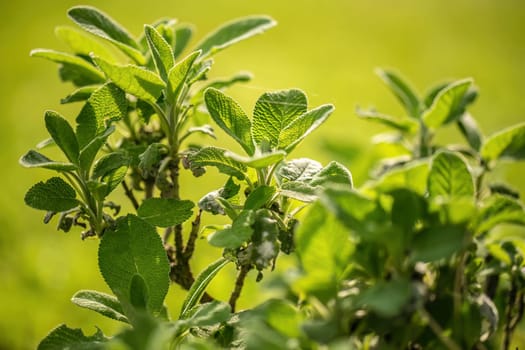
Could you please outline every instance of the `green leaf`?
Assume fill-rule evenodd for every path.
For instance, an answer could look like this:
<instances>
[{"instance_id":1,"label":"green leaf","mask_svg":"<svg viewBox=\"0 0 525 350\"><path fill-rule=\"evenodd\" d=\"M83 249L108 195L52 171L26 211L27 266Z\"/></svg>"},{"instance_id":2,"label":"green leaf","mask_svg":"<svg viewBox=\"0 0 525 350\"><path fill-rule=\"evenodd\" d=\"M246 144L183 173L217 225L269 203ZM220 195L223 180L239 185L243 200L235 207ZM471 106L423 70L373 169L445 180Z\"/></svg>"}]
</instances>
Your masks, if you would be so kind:
<instances>
[{"instance_id":1,"label":"green leaf","mask_svg":"<svg viewBox=\"0 0 525 350\"><path fill-rule=\"evenodd\" d=\"M191 327L203 327L212 326L218 323L225 322L230 318L231 314L231 309L229 304L223 302L217 301L213 301L211 302L202 304L195 306L193 310L190 310L191 316L187 320L187 324Z\"/></svg>"},{"instance_id":2,"label":"green leaf","mask_svg":"<svg viewBox=\"0 0 525 350\"><path fill-rule=\"evenodd\" d=\"M65 211L73 208L79 205L79 201L75 199L76 195L75 190L67 183L59 177L54 177L44 182L39 182L29 189L24 198L26 204L31 207L42 210L57 212Z\"/></svg>"},{"instance_id":3,"label":"green leaf","mask_svg":"<svg viewBox=\"0 0 525 350\"><path fill-rule=\"evenodd\" d=\"M312 186L325 186L328 184L335 184L348 185L353 188L353 181L352 176L349 170L343 165L335 161L331 161L330 163L314 175L309 184Z\"/></svg>"},{"instance_id":4,"label":"green leaf","mask_svg":"<svg viewBox=\"0 0 525 350\"><path fill-rule=\"evenodd\" d=\"M99 329L93 336L85 336L81 329L72 329L63 324L62 324L50 332L38 345L37 350L56 350L67 349L90 350L101 350L106 348L105 344L107 340Z\"/></svg>"},{"instance_id":5,"label":"green leaf","mask_svg":"<svg viewBox=\"0 0 525 350\"><path fill-rule=\"evenodd\" d=\"M115 56L107 46L101 43L90 35L71 27L63 26L55 27L55 35L66 44L67 44L72 51L77 55L89 57L90 53L94 53L98 56L104 59L112 62L115 61Z\"/></svg>"},{"instance_id":6,"label":"green leaf","mask_svg":"<svg viewBox=\"0 0 525 350\"><path fill-rule=\"evenodd\" d=\"M224 258L219 259L210 265L203 271L197 277L191 287L182 305L180 314L179 318L183 319L188 317L191 309L196 306L204 293L209 284L212 280L223 267L227 265L230 261Z\"/></svg>"},{"instance_id":7,"label":"green leaf","mask_svg":"<svg viewBox=\"0 0 525 350\"><path fill-rule=\"evenodd\" d=\"M470 146L475 150L479 151L483 142L483 135L476 122L474 118L468 113L464 113L457 121L458 127Z\"/></svg>"},{"instance_id":8,"label":"green leaf","mask_svg":"<svg viewBox=\"0 0 525 350\"><path fill-rule=\"evenodd\" d=\"M126 323L128 323L128 321L117 298L111 295L96 291L90 290L81 290L74 294L71 300L74 304L79 306L96 312L102 315L112 319Z\"/></svg>"},{"instance_id":9,"label":"green leaf","mask_svg":"<svg viewBox=\"0 0 525 350\"><path fill-rule=\"evenodd\" d=\"M475 192L473 178L465 162L462 157L454 153L445 151L437 154L433 159L428 179L428 192L431 197L444 196L448 196L452 197L459 196L473 197Z\"/></svg>"},{"instance_id":10,"label":"green leaf","mask_svg":"<svg viewBox=\"0 0 525 350\"><path fill-rule=\"evenodd\" d=\"M60 103L64 104L83 101L88 100L91 95L93 92L99 88L99 85L87 85L89 86L84 86L77 89L64 98L61 99Z\"/></svg>"},{"instance_id":11,"label":"green leaf","mask_svg":"<svg viewBox=\"0 0 525 350\"><path fill-rule=\"evenodd\" d=\"M175 63L172 48L168 43L159 33L155 28L149 25L145 25L145 34L150 51L154 62L158 72L161 78L166 82L168 82L168 73Z\"/></svg>"},{"instance_id":12,"label":"green leaf","mask_svg":"<svg viewBox=\"0 0 525 350\"><path fill-rule=\"evenodd\" d=\"M264 16L255 16L251 17L240 18L225 24L205 37L197 47L196 50L202 50L203 57L210 56L231 45L260 33L276 25L276 23L272 18Z\"/></svg>"},{"instance_id":13,"label":"green leaf","mask_svg":"<svg viewBox=\"0 0 525 350\"><path fill-rule=\"evenodd\" d=\"M96 156L107 140L110 135L115 131L115 127L113 126L108 127L103 133L95 137L80 151L79 160L79 164L81 169L88 172L91 167Z\"/></svg>"},{"instance_id":14,"label":"green leaf","mask_svg":"<svg viewBox=\"0 0 525 350\"><path fill-rule=\"evenodd\" d=\"M68 10L68 16L78 25L83 29L90 33L109 41L117 47L123 52L139 64L144 64L147 62L142 54L141 54L139 45L122 26L106 14L95 8L90 6L75 6Z\"/></svg>"},{"instance_id":15,"label":"green leaf","mask_svg":"<svg viewBox=\"0 0 525 350\"><path fill-rule=\"evenodd\" d=\"M417 119L419 118L420 101L419 98L412 88L409 85L402 77L391 71L377 69L376 73L384 82L391 90L401 103L407 112L410 117Z\"/></svg>"},{"instance_id":16,"label":"green leaf","mask_svg":"<svg viewBox=\"0 0 525 350\"><path fill-rule=\"evenodd\" d=\"M245 165L225 155L226 150L214 147L204 147L196 153L190 156L190 160L193 166L215 166L221 172L228 175L237 177L240 180L244 180L246 169Z\"/></svg>"},{"instance_id":17,"label":"green leaf","mask_svg":"<svg viewBox=\"0 0 525 350\"><path fill-rule=\"evenodd\" d=\"M47 59L62 65L61 71L61 77L63 81L72 81L77 86L81 86L102 83L106 82L103 74L92 65L82 58L69 54L47 49L36 49L31 51L30 55L33 57L39 57Z\"/></svg>"},{"instance_id":18,"label":"green leaf","mask_svg":"<svg viewBox=\"0 0 525 350\"><path fill-rule=\"evenodd\" d=\"M57 162L50 159L38 152L33 150L30 150L24 155L20 158L19 163L23 166L29 168L42 168L59 171L72 171L77 169L77 166L71 163Z\"/></svg>"},{"instance_id":19,"label":"green leaf","mask_svg":"<svg viewBox=\"0 0 525 350\"><path fill-rule=\"evenodd\" d=\"M280 190L280 194L286 197L292 198L304 202L310 202L314 201L317 197L317 188L307 183L298 181L289 181L282 184Z\"/></svg>"},{"instance_id":20,"label":"green leaf","mask_svg":"<svg viewBox=\"0 0 525 350\"><path fill-rule=\"evenodd\" d=\"M185 84L191 84L187 80L192 67L194 63L199 56L201 51L195 51L190 54L183 59L170 69L168 74L170 98L175 102L178 101L179 96Z\"/></svg>"},{"instance_id":21,"label":"green leaf","mask_svg":"<svg viewBox=\"0 0 525 350\"><path fill-rule=\"evenodd\" d=\"M386 282L381 281L374 285L357 296L357 304L360 306L364 306L382 316L388 318L396 316L400 313L410 300L412 289L410 282L404 279L400 279Z\"/></svg>"},{"instance_id":22,"label":"green leaf","mask_svg":"<svg viewBox=\"0 0 525 350\"><path fill-rule=\"evenodd\" d=\"M387 115L371 110L365 110L357 109L356 114L360 117L367 120L373 121L397 130L402 132L411 133L415 131L418 127L418 123L412 119L406 118L395 118L391 116Z\"/></svg>"},{"instance_id":23,"label":"green leaf","mask_svg":"<svg viewBox=\"0 0 525 350\"><path fill-rule=\"evenodd\" d=\"M175 44L173 50L174 54L174 58L177 59L187 46L192 36L193 32L192 26L190 25L183 25L178 27L175 31Z\"/></svg>"},{"instance_id":24,"label":"green leaf","mask_svg":"<svg viewBox=\"0 0 525 350\"><path fill-rule=\"evenodd\" d=\"M525 225L525 210L522 204L518 201L507 196L499 195L492 195L485 200L481 209L475 220L475 228L477 233L486 233L498 225L506 223L512 224Z\"/></svg>"},{"instance_id":25,"label":"green leaf","mask_svg":"<svg viewBox=\"0 0 525 350\"><path fill-rule=\"evenodd\" d=\"M436 128L454 121L461 115L456 110L463 108L463 100L469 89L472 84L472 79L463 79L465 80L460 80L449 85L438 93L430 107L423 113L422 118L426 125L431 128Z\"/></svg>"},{"instance_id":26,"label":"green leaf","mask_svg":"<svg viewBox=\"0 0 525 350\"><path fill-rule=\"evenodd\" d=\"M110 79L119 87L126 92L131 94L151 104L155 104L165 87L164 83L159 76L152 72L141 67L133 65L118 65L112 64L98 57L93 57L93 59L97 65L106 75Z\"/></svg>"},{"instance_id":27,"label":"green leaf","mask_svg":"<svg viewBox=\"0 0 525 350\"><path fill-rule=\"evenodd\" d=\"M208 111L210 115L217 125L238 142L249 155L253 155L254 151L254 146L251 137L251 122L239 104L230 97L218 90L213 88L208 88L205 92L204 97Z\"/></svg>"},{"instance_id":28,"label":"green leaf","mask_svg":"<svg viewBox=\"0 0 525 350\"><path fill-rule=\"evenodd\" d=\"M123 181L127 174L128 169L128 165L123 165L108 172L101 177L101 182L106 185L106 192L104 197L108 195Z\"/></svg>"},{"instance_id":29,"label":"green leaf","mask_svg":"<svg viewBox=\"0 0 525 350\"><path fill-rule=\"evenodd\" d=\"M413 261L432 262L437 260L449 258L453 254L462 248L466 231L462 226L436 226L430 227L417 234L414 239L411 260Z\"/></svg>"},{"instance_id":30,"label":"green leaf","mask_svg":"<svg viewBox=\"0 0 525 350\"><path fill-rule=\"evenodd\" d=\"M127 114L128 103L124 91L116 85L112 83L107 83L100 87L92 93L80 112L76 119L77 125L76 131L80 146L85 147L97 135L104 131L112 121L118 121Z\"/></svg>"},{"instance_id":31,"label":"green leaf","mask_svg":"<svg viewBox=\"0 0 525 350\"><path fill-rule=\"evenodd\" d=\"M161 240L154 227L136 216L128 215L117 222L116 227L105 232L99 247L99 267L105 281L123 305L131 303L131 288L133 276L138 275L143 279L149 295L147 302L147 311L153 314L157 314L162 310L164 299L168 291L170 266Z\"/></svg>"},{"instance_id":32,"label":"green leaf","mask_svg":"<svg viewBox=\"0 0 525 350\"><path fill-rule=\"evenodd\" d=\"M126 167L129 165L130 161L129 157L122 152L114 152L104 156L97 161L94 166L92 177L94 179L103 177L109 173L113 172L115 170L125 166Z\"/></svg>"},{"instance_id":33,"label":"green leaf","mask_svg":"<svg viewBox=\"0 0 525 350\"><path fill-rule=\"evenodd\" d=\"M75 134L72 128L66 120L56 112L49 110L45 112L45 122L47 130L55 142L71 162L75 164L77 163L79 154L79 145Z\"/></svg>"},{"instance_id":34,"label":"green leaf","mask_svg":"<svg viewBox=\"0 0 525 350\"><path fill-rule=\"evenodd\" d=\"M194 207L194 203L189 200L180 200L168 198L150 198L143 201L137 212L138 216L152 225L162 227L167 227L181 224L190 218L193 213L192 208Z\"/></svg>"},{"instance_id":35,"label":"green leaf","mask_svg":"<svg viewBox=\"0 0 525 350\"><path fill-rule=\"evenodd\" d=\"M259 186L249 194L244 205L244 209L251 209L255 210L263 207L268 204L273 197L276 191L275 187L269 186Z\"/></svg>"},{"instance_id":36,"label":"green leaf","mask_svg":"<svg viewBox=\"0 0 525 350\"><path fill-rule=\"evenodd\" d=\"M129 300L132 307L139 312L147 309L147 306L149 297L148 288L143 278L138 274L134 274L131 280Z\"/></svg>"},{"instance_id":37,"label":"green leaf","mask_svg":"<svg viewBox=\"0 0 525 350\"><path fill-rule=\"evenodd\" d=\"M519 160L525 159L525 123L521 123L505 129L487 138L481 149L481 156L488 162L500 159Z\"/></svg>"},{"instance_id":38,"label":"green leaf","mask_svg":"<svg viewBox=\"0 0 525 350\"><path fill-rule=\"evenodd\" d=\"M411 162L407 164L397 167L394 169L389 171L375 182L368 185L379 191L386 192L394 189L401 188L406 188L412 190L421 195L425 194L427 187L427 181L429 170L428 162L426 160Z\"/></svg>"},{"instance_id":39,"label":"green leaf","mask_svg":"<svg viewBox=\"0 0 525 350\"><path fill-rule=\"evenodd\" d=\"M249 157L243 157L228 151L223 154L228 157L234 161L252 168L264 168L276 164L285 158L287 152L281 151L276 151L265 153L260 153L256 152L253 156Z\"/></svg>"},{"instance_id":40,"label":"green leaf","mask_svg":"<svg viewBox=\"0 0 525 350\"><path fill-rule=\"evenodd\" d=\"M267 141L271 147L278 147L282 131L307 111L307 98L303 91L295 89L285 90L265 93L256 102L253 114L252 127L252 137L256 144L260 144ZM293 135L298 138L301 135Z\"/></svg>"},{"instance_id":41,"label":"green leaf","mask_svg":"<svg viewBox=\"0 0 525 350\"><path fill-rule=\"evenodd\" d=\"M279 167L276 174L280 181L286 180L291 181L295 181L300 182L309 183L318 172L322 170L322 165L318 162L314 160L307 158L301 158L295 159L282 163Z\"/></svg>"},{"instance_id":42,"label":"green leaf","mask_svg":"<svg viewBox=\"0 0 525 350\"><path fill-rule=\"evenodd\" d=\"M242 244L250 239L254 230L252 226L255 221L255 210L243 210L235 219L230 227L215 232L208 236L208 242L212 245L216 247L235 249L241 246Z\"/></svg>"},{"instance_id":43,"label":"green leaf","mask_svg":"<svg viewBox=\"0 0 525 350\"><path fill-rule=\"evenodd\" d=\"M333 105L323 105L305 113L291 122L282 129L279 135L278 142L278 148L283 149L288 153L289 153L308 135L314 130L318 128L331 114L335 108Z\"/></svg>"}]
</instances>

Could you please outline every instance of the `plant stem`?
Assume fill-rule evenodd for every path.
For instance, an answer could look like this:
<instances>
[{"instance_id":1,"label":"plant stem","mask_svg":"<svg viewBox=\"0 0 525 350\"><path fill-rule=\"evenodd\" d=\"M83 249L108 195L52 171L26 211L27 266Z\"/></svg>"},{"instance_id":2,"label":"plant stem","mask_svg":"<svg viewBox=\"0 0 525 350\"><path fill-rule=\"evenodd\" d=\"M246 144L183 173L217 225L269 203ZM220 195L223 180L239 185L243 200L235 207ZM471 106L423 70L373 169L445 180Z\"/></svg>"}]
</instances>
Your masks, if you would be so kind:
<instances>
[{"instance_id":1,"label":"plant stem","mask_svg":"<svg viewBox=\"0 0 525 350\"><path fill-rule=\"evenodd\" d=\"M183 254L185 259L190 259L192 256L195 249L195 244L200 228L200 222L201 218L202 210L199 210L193 222L192 221L192 226L190 234Z\"/></svg>"},{"instance_id":2,"label":"plant stem","mask_svg":"<svg viewBox=\"0 0 525 350\"><path fill-rule=\"evenodd\" d=\"M229 302L232 312L235 312L236 308L236 305L237 301L241 294L241 292L243 288L245 279L246 279L248 273L252 268L251 266L247 265L242 265L237 277L235 284L235 287L230 297Z\"/></svg>"},{"instance_id":3,"label":"plant stem","mask_svg":"<svg viewBox=\"0 0 525 350\"><path fill-rule=\"evenodd\" d=\"M420 307L419 312L423 319L427 321L429 326L434 333L446 347L450 350L461 350L460 346L450 338L444 335L444 331L442 328L426 310Z\"/></svg>"},{"instance_id":4,"label":"plant stem","mask_svg":"<svg viewBox=\"0 0 525 350\"><path fill-rule=\"evenodd\" d=\"M122 182L122 187L124 188L125 194L131 202L135 210L137 210L139 206L139 204L133 192L129 187L125 181L124 179Z\"/></svg>"},{"instance_id":5,"label":"plant stem","mask_svg":"<svg viewBox=\"0 0 525 350\"><path fill-rule=\"evenodd\" d=\"M509 292L507 300L507 304L505 314L504 338L503 345L503 349L508 350L510 347L510 345L514 328L512 323L513 315L513 310L515 305L517 293L517 286L515 280L511 277L511 288Z\"/></svg>"}]
</instances>

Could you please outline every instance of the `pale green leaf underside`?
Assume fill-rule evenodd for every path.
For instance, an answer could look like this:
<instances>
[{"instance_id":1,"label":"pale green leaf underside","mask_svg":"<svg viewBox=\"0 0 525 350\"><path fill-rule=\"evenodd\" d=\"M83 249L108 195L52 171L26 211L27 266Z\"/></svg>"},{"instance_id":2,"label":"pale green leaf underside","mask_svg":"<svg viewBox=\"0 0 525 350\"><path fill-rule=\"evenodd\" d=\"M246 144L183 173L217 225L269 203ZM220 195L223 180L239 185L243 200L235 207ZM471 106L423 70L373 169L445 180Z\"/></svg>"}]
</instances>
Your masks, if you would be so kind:
<instances>
[{"instance_id":1,"label":"pale green leaf underside","mask_svg":"<svg viewBox=\"0 0 525 350\"><path fill-rule=\"evenodd\" d=\"M117 298L111 295L96 291L90 290L81 290L74 294L71 300L75 305L94 311L109 318L126 323L128 323L128 321Z\"/></svg>"},{"instance_id":2,"label":"pale green leaf underside","mask_svg":"<svg viewBox=\"0 0 525 350\"><path fill-rule=\"evenodd\" d=\"M102 58L111 62L115 62L115 58L110 49L92 36L77 29L66 26L60 26L55 28L55 35L66 44L67 44L72 51L77 55L88 56L93 53Z\"/></svg>"},{"instance_id":3,"label":"pale green leaf underside","mask_svg":"<svg viewBox=\"0 0 525 350\"><path fill-rule=\"evenodd\" d=\"M119 299L121 303L131 303L131 283L134 275L140 275L144 281L148 291L147 310L154 314L160 312L169 286L169 273L170 269L167 257L161 240L154 227L136 216L130 215L119 220L115 229L106 231L100 244L98 256L100 270L106 282L113 292Z\"/></svg>"},{"instance_id":4,"label":"pale green leaf underside","mask_svg":"<svg viewBox=\"0 0 525 350\"><path fill-rule=\"evenodd\" d=\"M98 89L101 86L97 85L88 85L79 88L75 90L68 95L60 101L63 104L71 103L75 102L84 101L88 99L94 91Z\"/></svg>"},{"instance_id":5,"label":"pale green leaf underside","mask_svg":"<svg viewBox=\"0 0 525 350\"><path fill-rule=\"evenodd\" d=\"M245 178L246 167L245 165L225 155L226 150L224 149L213 147L205 147L195 154L190 157L193 166L215 166L221 172L228 175L236 177L241 180Z\"/></svg>"},{"instance_id":6,"label":"pale green leaf underside","mask_svg":"<svg viewBox=\"0 0 525 350\"><path fill-rule=\"evenodd\" d=\"M75 199L76 195L75 190L67 183L59 177L54 177L44 182L39 182L29 189L25 196L25 203L29 206L37 209L56 212L62 212L73 208L79 205L79 201Z\"/></svg>"},{"instance_id":7,"label":"pale green leaf underside","mask_svg":"<svg viewBox=\"0 0 525 350\"><path fill-rule=\"evenodd\" d=\"M154 27L149 25L145 25L145 34L150 51L153 58L154 63L161 78L166 82L168 81L168 73L175 63L172 48L168 43L157 31Z\"/></svg>"},{"instance_id":8,"label":"pale green leaf underside","mask_svg":"<svg viewBox=\"0 0 525 350\"><path fill-rule=\"evenodd\" d=\"M75 134L69 123L60 115L57 112L49 110L45 112L45 122L47 130L57 146L61 149L70 161L75 164L77 163L79 154L79 145Z\"/></svg>"},{"instance_id":9,"label":"pale green leaf underside","mask_svg":"<svg viewBox=\"0 0 525 350\"><path fill-rule=\"evenodd\" d=\"M194 203L188 200L181 200L165 198L151 198L143 201L137 212L139 217L151 224L155 226L164 227L175 226L173 225L181 224L190 218L192 214L192 208L194 207Z\"/></svg>"},{"instance_id":10,"label":"pale green leaf underside","mask_svg":"<svg viewBox=\"0 0 525 350\"><path fill-rule=\"evenodd\" d=\"M472 79L464 79L449 85L438 93L430 107L423 114L422 118L426 125L431 128L436 128L456 120L452 119L460 116L456 112L460 107L464 97L472 83Z\"/></svg>"},{"instance_id":11,"label":"pale green leaf underside","mask_svg":"<svg viewBox=\"0 0 525 350\"><path fill-rule=\"evenodd\" d=\"M266 30L276 25L276 23L272 18L264 16L255 16L249 17L241 18L225 24L204 38L201 43L197 46L196 50L202 50L203 56L204 57L211 55L235 43L261 33Z\"/></svg>"},{"instance_id":12,"label":"pale green leaf underside","mask_svg":"<svg viewBox=\"0 0 525 350\"><path fill-rule=\"evenodd\" d=\"M481 155L485 160L490 161L501 159L521 160L525 159L525 123L520 123L520 124L510 127L495 134L487 138L481 149Z\"/></svg>"},{"instance_id":13,"label":"pale green leaf underside","mask_svg":"<svg viewBox=\"0 0 525 350\"><path fill-rule=\"evenodd\" d=\"M454 197L459 196L473 197L475 192L473 179L466 163L459 155L451 152L441 152L434 157L428 178L428 192L431 197L444 196Z\"/></svg>"},{"instance_id":14,"label":"pale green leaf underside","mask_svg":"<svg viewBox=\"0 0 525 350\"><path fill-rule=\"evenodd\" d=\"M229 151L224 153L225 156L231 159L248 167L255 168L264 168L278 163L286 157L286 151L277 150L272 152L264 153L257 153L250 157L241 156Z\"/></svg>"},{"instance_id":15,"label":"pale green leaf underside","mask_svg":"<svg viewBox=\"0 0 525 350\"><path fill-rule=\"evenodd\" d=\"M19 163L23 166L29 168L38 168L38 167L52 170L61 171L72 171L77 169L77 166L71 163L57 162L50 159L38 152L33 150L29 150L25 155L23 155L20 159Z\"/></svg>"},{"instance_id":16,"label":"pale green leaf underside","mask_svg":"<svg viewBox=\"0 0 525 350\"><path fill-rule=\"evenodd\" d=\"M356 114L360 117L378 123L403 132L412 132L416 130L418 126L416 121L407 117L403 118L395 118L391 116L379 113L375 111L357 109Z\"/></svg>"},{"instance_id":17,"label":"pale green leaf underside","mask_svg":"<svg viewBox=\"0 0 525 350\"><path fill-rule=\"evenodd\" d=\"M74 329L68 328L64 323L51 331L38 345L37 350L50 350L67 349L90 350L101 350L106 348L104 344L107 340L99 329L93 336L85 336L81 329Z\"/></svg>"},{"instance_id":18,"label":"pale green leaf underside","mask_svg":"<svg viewBox=\"0 0 525 350\"><path fill-rule=\"evenodd\" d=\"M376 69L376 73L384 82L391 90L401 103L407 112L410 117L415 118L419 118L419 113L420 103L419 98L414 91L405 80L394 72L380 69Z\"/></svg>"},{"instance_id":19,"label":"pale green leaf underside","mask_svg":"<svg viewBox=\"0 0 525 350\"><path fill-rule=\"evenodd\" d=\"M318 162L314 160L307 158L299 158L288 161L280 166L277 172L277 176L282 179L285 179L289 181L308 182L322 169L322 165Z\"/></svg>"},{"instance_id":20,"label":"pale green leaf underside","mask_svg":"<svg viewBox=\"0 0 525 350\"><path fill-rule=\"evenodd\" d=\"M200 54L200 51L195 51L190 54L184 58L179 62L172 67L168 73L169 89L170 95L174 102L176 102L184 86L187 82L188 75L195 61Z\"/></svg>"},{"instance_id":21,"label":"pale green leaf underside","mask_svg":"<svg viewBox=\"0 0 525 350\"><path fill-rule=\"evenodd\" d=\"M191 25L180 25L175 31L175 41L173 49L175 59L177 59L187 46L191 38L193 33L193 29Z\"/></svg>"}]
</instances>

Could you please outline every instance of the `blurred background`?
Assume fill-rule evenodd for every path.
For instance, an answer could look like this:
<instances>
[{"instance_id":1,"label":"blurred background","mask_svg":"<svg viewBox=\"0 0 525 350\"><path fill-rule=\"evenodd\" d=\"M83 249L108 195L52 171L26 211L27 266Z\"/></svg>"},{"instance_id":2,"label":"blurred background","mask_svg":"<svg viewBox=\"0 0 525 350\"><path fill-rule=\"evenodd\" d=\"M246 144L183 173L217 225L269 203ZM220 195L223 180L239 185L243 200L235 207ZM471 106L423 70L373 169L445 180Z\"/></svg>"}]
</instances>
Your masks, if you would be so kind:
<instances>
[{"instance_id":1,"label":"blurred background","mask_svg":"<svg viewBox=\"0 0 525 350\"><path fill-rule=\"evenodd\" d=\"M404 112L373 72L376 67L392 68L402 73L422 95L433 84L449 79L473 77L481 95L471 111L487 134L525 119L525 2L518 0L450 0L430 1L408 0L267 0L263 1L227 0L82 1L60 0L47 1L20 0L0 2L0 104L1 108L0 143L0 237L0 349L32 349L55 326L64 323L92 334L96 323L107 334L111 334L121 326L71 304L70 298L78 289L96 289L108 292L97 269L96 258L97 240L80 241L79 232L64 233L55 231L54 224L42 224L43 213L24 206L23 197L29 186L51 175L45 171L22 169L17 158L47 136L42 117L45 109L55 109L74 121L80 105L62 106L58 101L72 90L72 86L59 82L56 64L29 57L29 51L36 47L66 49L53 35L55 25L72 24L65 14L69 7L80 4L93 5L108 13L137 37L145 24L162 17L174 17L196 25L196 40L225 21L250 14L268 14L280 23L267 33L236 45L217 55L212 76L228 76L240 70L251 71L255 76L251 83L233 88L229 92L250 112L257 97L267 90L299 87L308 94L311 108L326 103L335 103L337 110L330 120L295 151L294 157L306 156L320 160L324 164L333 159L343 162L353 172L357 186L363 183L377 153L369 138L383 129L358 119L354 113L356 106L376 108L389 114L398 115ZM511 182L521 193L525 194L525 167L521 165L506 165L494 176ZM195 200L224 181L222 176L215 185L188 178L187 196ZM230 284L235 271L224 272L212 287L212 294L226 298L229 292L224 287ZM207 254L193 266L198 271L220 254L220 250L207 248L202 240L198 246ZM255 293L262 286L251 283L241 297L241 307L256 303ZM178 288L171 288L167 302L175 315L184 295ZM453 129L439 136L445 139L460 139Z\"/></svg>"}]
</instances>

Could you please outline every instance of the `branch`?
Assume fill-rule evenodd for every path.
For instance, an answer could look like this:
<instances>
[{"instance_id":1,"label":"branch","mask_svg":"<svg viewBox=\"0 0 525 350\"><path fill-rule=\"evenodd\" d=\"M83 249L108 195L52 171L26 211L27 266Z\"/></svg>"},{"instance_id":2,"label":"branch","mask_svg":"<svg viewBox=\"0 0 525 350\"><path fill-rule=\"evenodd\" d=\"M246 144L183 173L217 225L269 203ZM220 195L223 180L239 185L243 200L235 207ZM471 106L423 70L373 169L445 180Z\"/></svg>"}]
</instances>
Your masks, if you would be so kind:
<instances>
[{"instance_id":1,"label":"branch","mask_svg":"<svg viewBox=\"0 0 525 350\"><path fill-rule=\"evenodd\" d=\"M421 308L419 311L423 319L427 321L429 326L434 333L446 347L450 350L461 350L461 348L458 344L448 337L444 335L444 331L438 323L434 319L425 309Z\"/></svg>"},{"instance_id":2,"label":"branch","mask_svg":"<svg viewBox=\"0 0 525 350\"><path fill-rule=\"evenodd\" d=\"M236 306L237 301L241 294L241 292L243 288L245 279L246 279L248 273L252 268L251 266L247 265L242 265L237 277L235 284L235 287L230 297L229 302L232 312L232 313L235 312Z\"/></svg>"},{"instance_id":3,"label":"branch","mask_svg":"<svg viewBox=\"0 0 525 350\"><path fill-rule=\"evenodd\" d=\"M125 193L125 194L131 202L135 210L137 210L139 206L139 204L133 192L129 187L125 181L124 179L121 184L124 189Z\"/></svg>"},{"instance_id":4,"label":"branch","mask_svg":"<svg viewBox=\"0 0 525 350\"><path fill-rule=\"evenodd\" d=\"M186 247L183 253L184 257L184 258L189 260L192 256L194 252L195 248L195 244L200 228L200 222L201 218L202 210L200 209L197 214L194 221L192 223L191 231L188 239L186 245Z\"/></svg>"}]
</instances>

